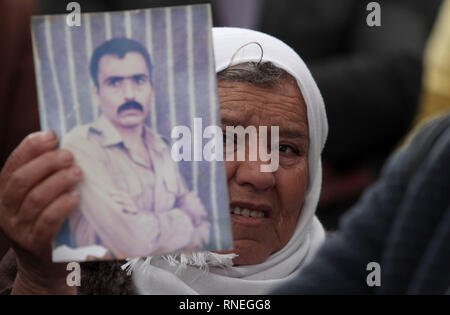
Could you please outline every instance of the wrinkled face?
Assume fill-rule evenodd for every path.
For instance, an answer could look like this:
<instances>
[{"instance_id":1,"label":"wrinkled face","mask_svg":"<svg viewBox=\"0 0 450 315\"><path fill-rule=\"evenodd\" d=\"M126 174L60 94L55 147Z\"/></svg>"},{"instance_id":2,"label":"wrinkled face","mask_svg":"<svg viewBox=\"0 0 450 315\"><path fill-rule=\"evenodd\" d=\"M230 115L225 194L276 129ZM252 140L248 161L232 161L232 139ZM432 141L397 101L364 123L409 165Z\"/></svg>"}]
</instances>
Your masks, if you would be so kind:
<instances>
[{"instance_id":1,"label":"wrinkled face","mask_svg":"<svg viewBox=\"0 0 450 315\"><path fill-rule=\"evenodd\" d=\"M240 255L233 261L236 265L261 263L271 255L284 247L290 239L293 233L303 205L307 185L308 169L307 153L309 145L309 137L306 107L299 89L294 80L287 79L280 86L267 88L259 87L247 83L223 81L219 81L219 100L223 131L225 135L226 126L269 126L279 126L279 168L273 173L260 171L261 160L253 161L226 161L226 167L231 214L234 250L230 251Z\"/></svg>"},{"instance_id":2,"label":"wrinkled face","mask_svg":"<svg viewBox=\"0 0 450 315\"><path fill-rule=\"evenodd\" d=\"M105 55L99 60L98 77L99 87L95 89L94 94L103 114L118 128L133 128L143 123L148 114L152 97L152 90L149 73L146 62L142 55L136 52L129 52L122 59L115 55Z\"/></svg>"}]
</instances>

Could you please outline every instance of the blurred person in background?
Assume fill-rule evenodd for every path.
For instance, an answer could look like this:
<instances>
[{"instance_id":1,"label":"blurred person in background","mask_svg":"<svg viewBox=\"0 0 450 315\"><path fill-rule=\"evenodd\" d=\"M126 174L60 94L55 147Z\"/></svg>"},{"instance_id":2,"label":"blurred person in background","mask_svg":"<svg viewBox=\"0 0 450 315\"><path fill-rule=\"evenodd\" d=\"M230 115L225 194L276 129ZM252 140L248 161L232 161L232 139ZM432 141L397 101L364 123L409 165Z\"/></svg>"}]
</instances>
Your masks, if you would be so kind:
<instances>
[{"instance_id":1,"label":"blurred person in background","mask_svg":"<svg viewBox=\"0 0 450 315\"><path fill-rule=\"evenodd\" d=\"M427 121L437 116L442 115L450 110L450 0L445 0L440 8L438 17L426 46L424 58L424 72L422 84L422 91L420 96L419 107L414 122L412 130L409 134L412 134Z\"/></svg>"}]
</instances>

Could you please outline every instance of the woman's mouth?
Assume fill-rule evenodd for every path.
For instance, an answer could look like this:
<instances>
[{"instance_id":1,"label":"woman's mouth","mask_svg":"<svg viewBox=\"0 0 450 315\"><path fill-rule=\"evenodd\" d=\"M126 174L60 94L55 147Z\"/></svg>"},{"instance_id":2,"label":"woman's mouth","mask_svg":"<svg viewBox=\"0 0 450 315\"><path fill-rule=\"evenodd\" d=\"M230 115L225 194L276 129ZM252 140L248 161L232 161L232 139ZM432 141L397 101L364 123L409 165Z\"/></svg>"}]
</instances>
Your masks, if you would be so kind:
<instances>
[{"instance_id":1,"label":"woman's mouth","mask_svg":"<svg viewBox=\"0 0 450 315\"><path fill-rule=\"evenodd\" d=\"M234 208L230 208L232 214L243 216L245 217L262 218L266 217L265 213L263 211L255 210L251 210L247 208L235 207Z\"/></svg>"},{"instance_id":2,"label":"woman's mouth","mask_svg":"<svg viewBox=\"0 0 450 315\"><path fill-rule=\"evenodd\" d=\"M247 202L234 201L230 203L230 212L233 218L243 222L254 222L254 223L267 220L271 215L271 207L266 205L260 204L255 204Z\"/></svg>"}]
</instances>

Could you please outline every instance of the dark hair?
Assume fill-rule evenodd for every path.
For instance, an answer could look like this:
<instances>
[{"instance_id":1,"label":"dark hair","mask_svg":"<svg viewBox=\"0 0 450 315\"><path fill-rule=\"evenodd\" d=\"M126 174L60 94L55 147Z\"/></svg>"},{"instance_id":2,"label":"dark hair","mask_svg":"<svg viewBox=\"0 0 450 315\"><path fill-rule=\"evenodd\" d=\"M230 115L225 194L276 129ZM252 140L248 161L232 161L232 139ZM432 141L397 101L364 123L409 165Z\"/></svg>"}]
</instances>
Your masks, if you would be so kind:
<instances>
[{"instance_id":1,"label":"dark hair","mask_svg":"<svg viewBox=\"0 0 450 315\"><path fill-rule=\"evenodd\" d=\"M291 77L286 71L276 66L270 62L245 62L228 67L217 74L218 81L219 80L250 83L262 87L273 87L281 83L283 79Z\"/></svg>"},{"instance_id":2,"label":"dark hair","mask_svg":"<svg viewBox=\"0 0 450 315\"><path fill-rule=\"evenodd\" d=\"M105 42L101 45L96 48L91 58L90 65L90 72L92 79L94 83L97 88L99 87L98 76L99 60L105 55L113 55L117 56L122 59L129 52L135 52L139 53L143 56L148 68L149 74L151 79L152 70L152 66L149 54L145 47L137 41L125 38L115 38Z\"/></svg>"}]
</instances>

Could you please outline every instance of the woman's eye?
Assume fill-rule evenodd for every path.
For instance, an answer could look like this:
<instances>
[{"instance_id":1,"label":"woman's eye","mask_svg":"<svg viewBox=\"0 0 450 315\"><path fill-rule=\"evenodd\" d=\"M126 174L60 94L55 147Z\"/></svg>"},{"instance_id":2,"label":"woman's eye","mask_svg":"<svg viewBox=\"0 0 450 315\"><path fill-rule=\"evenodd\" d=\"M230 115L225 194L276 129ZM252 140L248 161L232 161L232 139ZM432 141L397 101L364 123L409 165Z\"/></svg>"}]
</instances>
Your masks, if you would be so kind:
<instances>
[{"instance_id":1,"label":"woman's eye","mask_svg":"<svg viewBox=\"0 0 450 315\"><path fill-rule=\"evenodd\" d=\"M279 152L285 153L288 154L297 154L300 152L297 149L290 145L279 144Z\"/></svg>"}]
</instances>

